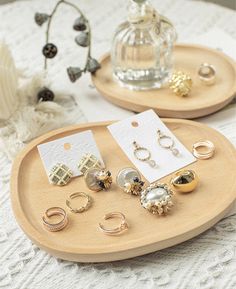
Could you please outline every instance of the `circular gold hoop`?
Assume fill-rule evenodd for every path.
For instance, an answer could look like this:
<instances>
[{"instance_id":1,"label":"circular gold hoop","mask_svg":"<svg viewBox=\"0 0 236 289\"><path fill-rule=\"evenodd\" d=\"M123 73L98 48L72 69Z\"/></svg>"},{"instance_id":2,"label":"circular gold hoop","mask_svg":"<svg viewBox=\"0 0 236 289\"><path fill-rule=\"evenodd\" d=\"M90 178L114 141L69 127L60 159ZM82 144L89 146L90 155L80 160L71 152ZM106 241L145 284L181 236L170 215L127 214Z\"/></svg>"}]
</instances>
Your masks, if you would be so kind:
<instances>
[{"instance_id":1,"label":"circular gold hoop","mask_svg":"<svg viewBox=\"0 0 236 289\"><path fill-rule=\"evenodd\" d=\"M212 157L214 155L215 151L215 147L213 143L211 141L207 140L201 140L193 144L192 151L193 154L196 158L201 159L208 159ZM200 152L199 149L200 147L204 148L204 151Z\"/></svg>"},{"instance_id":2,"label":"circular gold hoop","mask_svg":"<svg viewBox=\"0 0 236 289\"><path fill-rule=\"evenodd\" d=\"M157 165L155 161L151 159L151 153L147 148L139 146L135 140L133 143L135 149L134 149L133 153L135 158L140 161L145 162L151 166L149 167L155 168ZM141 158L140 156L139 158L138 152L141 152L142 151L146 153L146 157Z\"/></svg>"},{"instance_id":3,"label":"circular gold hoop","mask_svg":"<svg viewBox=\"0 0 236 289\"><path fill-rule=\"evenodd\" d=\"M216 74L216 70L214 66L210 64L206 63L202 63L198 71L199 79L206 85L211 85L215 83Z\"/></svg>"},{"instance_id":4,"label":"circular gold hoop","mask_svg":"<svg viewBox=\"0 0 236 289\"><path fill-rule=\"evenodd\" d=\"M108 235L115 235L119 234L128 229L128 224L126 220L125 215L120 212L112 212L110 213L109 213L104 216L104 220L107 220L113 218L120 218L121 220L121 224L119 226L112 229L107 229L100 223L99 222L99 227L103 233L104 233Z\"/></svg>"},{"instance_id":5,"label":"circular gold hoop","mask_svg":"<svg viewBox=\"0 0 236 289\"><path fill-rule=\"evenodd\" d=\"M83 197L86 198L86 203L85 205L78 208L74 208L71 206L71 202L68 200L66 200L66 204L68 208L69 208L71 212L76 213L81 213L88 210L92 203L92 198L87 194L83 192L76 192L72 194L69 197L70 200L72 200L79 197Z\"/></svg>"},{"instance_id":6,"label":"circular gold hoop","mask_svg":"<svg viewBox=\"0 0 236 289\"><path fill-rule=\"evenodd\" d=\"M48 209L47 209L44 216L42 218L43 224L45 228L49 231L54 232L59 231L63 229L67 226L68 222L68 218L66 213L65 210L59 207L52 207ZM61 216L62 218L62 220L56 223L50 223L46 220L53 216Z\"/></svg>"},{"instance_id":7,"label":"circular gold hoop","mask_svg":"<svg viewBox=\"0 0 236 289\"><path fill-rule=\"evenodd\" d=\"M175 142L173 138L169 136L162 133L160 129L158 129L157 132L157 137L158 143L161 147L165 149L169 149L172 153L174 156L178 156L180 154L179 150L175 147ZM168 144L165 145L162 141L163 140L165 140L163 139L168 140Z\"/></svg>"}]
</instances>

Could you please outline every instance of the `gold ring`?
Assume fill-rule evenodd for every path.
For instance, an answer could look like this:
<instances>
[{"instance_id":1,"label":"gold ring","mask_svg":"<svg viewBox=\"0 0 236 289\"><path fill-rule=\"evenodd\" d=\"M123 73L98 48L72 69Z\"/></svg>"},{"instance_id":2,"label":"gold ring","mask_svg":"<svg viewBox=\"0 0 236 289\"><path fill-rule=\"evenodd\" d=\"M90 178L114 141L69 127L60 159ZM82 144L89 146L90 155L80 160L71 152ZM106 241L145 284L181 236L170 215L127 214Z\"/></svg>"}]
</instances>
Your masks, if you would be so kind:
<instances>
[{"instance_id":1,"label":"gold ring","mask_svg":"<svg viewBox=\"0 0 236 289\"><path fill-rule=\"evenodd\" d=\"M213 143L211 141L207 140L201 140L195 143L194 144L192 148L192 152L195 157L199 159L208 159L212 157L214 155L215 151L215 147Z\"/></svg>"},{"instance_id":2,"label":"gold ring","mask_svg":"<svg viewBox=\"0 0 236 289\"><path fill-rule=\"evenodd\" d=\"M211 85L215 83L216 73L215 67L213 65L206 63L202 63L198 71L199 79L206 85Z\"/></svg>"},{"instance_id":3,"label":"gold ring","mask_svg":"<svg viewBox=\"0 0 236 289\"><path fill-rule=\"evenodd\" d=\"M108 235L115 235L119 234L128 229L128 224L126 220L125 215L120 212L113 212L109 213L104 216L104 220L107 220L113 218L120 218L121 220L121 222L119 226L114 228L108 229L104 227L101 223L99 223L99 227L103 233L107 234Z\"/></svg>"},{"instance_id":4,"label":"gold ring","mask_svg":"<svg viewBox=\"0 0 236 289\"><path fill-rule=\"evenodd\" d=\"M68 222L67 214L66 214L65 210L59 207L52 207L48 209L47 210L42 218L44 227L49 231L54 232L59 231L63 229L67 226ZM51 219L49 218L53 216L61 216L62 218L59 222L53 223L48 222L47 219Z\"/></svg>"},{"instance_id":5,"label":"gold ring","mask_svg":"<svg viewBox=\"0 0 236 289\"><path fill-rule=\"evenodd\" d=\"M198 176L196 174L193 170L182 170L175 173L170 182L175 191L183 193L187 193L191 192L197 187L199 180Z\"/></svg>"},{"instance_id":6,"label":"gold ring","mask_svg":"<svg viewBox=\"0 0 236 289\"><path fill-rule=\"evenodd\" d=\"M69 208L71 212L76 213L81 213L87 210L88 210L92 203L92 198L90 196L83 192L78 192L71 194L69 197L71 200L77 198L81 196L86 198L86 203L85 205L78 208L74 208L71 206L71 202L68 200L66 200L66 204L68 208Z\"/></svg>"}]
</instances>

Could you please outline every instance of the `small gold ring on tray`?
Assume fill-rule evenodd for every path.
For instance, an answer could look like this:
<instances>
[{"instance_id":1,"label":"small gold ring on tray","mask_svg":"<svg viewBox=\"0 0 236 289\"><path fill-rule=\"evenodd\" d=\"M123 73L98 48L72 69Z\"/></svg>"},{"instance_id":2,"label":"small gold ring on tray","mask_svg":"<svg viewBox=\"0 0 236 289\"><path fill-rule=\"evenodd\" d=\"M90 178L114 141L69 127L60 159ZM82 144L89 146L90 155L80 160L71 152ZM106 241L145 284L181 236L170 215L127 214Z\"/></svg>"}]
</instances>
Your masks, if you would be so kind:
<instances>
[{"instance_id":1,"label":"small gold ring on tray","mask_svg":"<svg viewBox=\"0 0 236 289\"><path fill-rule=\"evenodd\" d=\"M71 212L76 213L81 213L88 210L92 203L92 198L87 194L83 192L76 192L72 194L69 197L70 200L67 200L66 199L66 204L68 208L69 208ZM71 206L71 202L69 201L76 198L79 198L77 197L82 197L86 198L86 202L85 205L82 206L78 208L75 208Z\"/></svg>"},{"instance_id":2,"label":"small gold ring on tray","mask_svg":"<svg viewBox=\"0 0 236 289\"><path fill-rule=\"evenodd\" d=\"M112 212L110 213L109 213L104 216L104 220L107 220L113 218L117 218L121 219L121 221L120 225L114 228L106 228L100 223L99 222L99 227L103 233L107 234L108 235L115 235L119 234L128 229L128 224L126 220L125 215L120 212Z\"/></svg>"},{"instance_id":3,"label":"small gold ring on tray","mask_svg":"<svg viewBox=\"0 0 236 289\"><path fill-rule=\"evenodd\" d=\"M215 83L216 74L216 70L214 66L210 64L206 63L202 63L198 71L199 79L206 85L211 85Z\"/></svg>"},{"instance_id":4,"label":"small gold ring on tray","mask_svg":"<svg viewBox=\"0 0 236 289\"><path fill-rule=\"evenodd\" d=\"M200 159L208 159L212 157L214 155L215 151L215 147L213 143L211 141L207 140L201 140L193 144L192 151L193 155L197 158Z\"/></svg>"},{"instance_id":5,"label":"small gold ring on tray","mask_svg":"<svg viewBox=\"0 0 236 289\"><path fill-rule=\"evenodd\" d=\"M65 210L59 207L52 207L48 209L47 209L44 216L42 218L43 224L45 228L49 231L54 232L59 231L63 229L67 226L68 222L68 218L66 213ZM63 218L58 222L54 223L50 223L50 222L46 220L53 216L59 216Z\"/></svg>"}]
</instances>

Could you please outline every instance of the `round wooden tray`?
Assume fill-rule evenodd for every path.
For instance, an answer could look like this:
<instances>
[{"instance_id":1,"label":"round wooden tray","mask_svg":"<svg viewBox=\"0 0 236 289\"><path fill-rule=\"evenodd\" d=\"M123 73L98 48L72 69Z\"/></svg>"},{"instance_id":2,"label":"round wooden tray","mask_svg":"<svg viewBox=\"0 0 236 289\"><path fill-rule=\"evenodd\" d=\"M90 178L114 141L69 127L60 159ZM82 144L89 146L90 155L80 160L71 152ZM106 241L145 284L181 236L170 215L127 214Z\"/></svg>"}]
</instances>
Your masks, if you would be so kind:
<instances>
[{"instance_id":1,"label":"round wooden tray","mask_svg":"<svg viewBox=\"0 0 236 289\"><path fill-rule=\"evenodd\" d=\"M202 124L184 120L166 119L165 123L189 150L194 142L205 137L216 144L216 155L211 159L198 161L188 167L197 172L200 179L200 184L194 192L185 195L175 194L175 205L170 215L163 217L154 216L141 207L138 197L128 195L121 191L114 182L110 190L96 193L88 190L84 183L83 177L74 178L67 186L61 187L50 185L37 149L38 144L59 138L88 129L92 129L104 160L107 167L112 172L114 179L120 169L132 165L112 137L106 127L110 123L103 123L85 124L57 130L40 137L32 142L19 154L14 163L11 179L11 200L16 219L19 224L28 237L37 245L51 254L63 259L84 262L104 262L125 259L156 251L179 243L194 237L212 226L227 213L236 197L236 154L234 148L227 139L214 130ZM46 231L42 225L41 218L47 208L54 206L59 206L67 210L65 202L69 195L77 191L84 191L94 198L94 202L91 209L81 214L74 214L68 211L69 219L69 225L62 231L53 233ZM98 222L102 221L104 214L113 211L121 211L126 215L130 228L124 234L117 236L106 236L98 229ZM170 176L160 180L166 182L170 181Z\"/></svg>"},{"instance_id":2,"label":"round wooden tray","mask_svg":"<svg viewBox=\"0 0 236 289\"><path fill-rule=\"evenodd\" d=\"M172 93L167 86L160 89L145 91L133 91L122 87L113 79L110 58L108 53L100 60L102 68L95 73L92 77L93 82L98 91L111 102L117 105L135 112L141 112L151 108L155 110L160 117L183 118L187 118L192 119L210 114L219 110L228 104L232 99L236 92L236 66L233 60L221 52L203 46L179 44L175 46L174 52L175 62L175 70L181 70L189 74L193 80L193 87L190 95L184 98L179 97ZM215 66L217 72L216 83L211 86L206 86L202 84L198 77L197 73L201 63L207 62Z\"/></svg>"}]
</instances>

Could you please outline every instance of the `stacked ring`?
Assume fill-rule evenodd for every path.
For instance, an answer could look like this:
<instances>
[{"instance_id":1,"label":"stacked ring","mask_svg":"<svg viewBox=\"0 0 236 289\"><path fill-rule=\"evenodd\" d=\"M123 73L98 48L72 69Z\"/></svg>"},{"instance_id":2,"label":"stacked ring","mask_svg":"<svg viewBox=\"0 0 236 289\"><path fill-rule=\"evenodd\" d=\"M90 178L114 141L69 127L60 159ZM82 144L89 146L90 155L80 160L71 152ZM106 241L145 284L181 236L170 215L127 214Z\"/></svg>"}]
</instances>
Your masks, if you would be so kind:
<instances>
[{"instance_id":1,"label":"stacked ring","mask_svg":"<svg viewBox=\"0 0 236 289\"><path fill-rule=\"evenodd\" d=\"M207 140L201 140L201 141L194 143L193 148L192 146L192 151L194 156L199 159L207 159L211 158L214 154L215 152L215 147L213 143L211 141ZM202 150L200 150L200 148L205 148Z\"/></svg>"},{"instance_id":2,"label":"stacked ring","mask_svg":"<svg viewBox=\"0 0 236 289\"><path fill-rule=\"evenodd\" d=\"M52 207L46 210L48 211L45 212L45 216L42 217L44 227L49 231L54 232L59 231L63 229L67 226L68 222L67 214L66 214L65 210L59 207ZM56 223L50 223L45 219L48 218L48 219L53 216L61 216L62 218L62 220Z\"/></svg>"}]
</instances>

